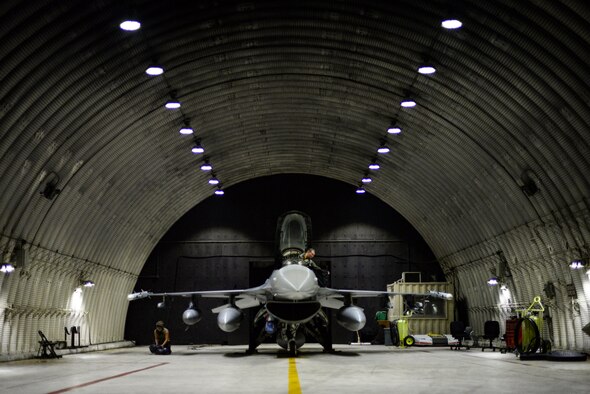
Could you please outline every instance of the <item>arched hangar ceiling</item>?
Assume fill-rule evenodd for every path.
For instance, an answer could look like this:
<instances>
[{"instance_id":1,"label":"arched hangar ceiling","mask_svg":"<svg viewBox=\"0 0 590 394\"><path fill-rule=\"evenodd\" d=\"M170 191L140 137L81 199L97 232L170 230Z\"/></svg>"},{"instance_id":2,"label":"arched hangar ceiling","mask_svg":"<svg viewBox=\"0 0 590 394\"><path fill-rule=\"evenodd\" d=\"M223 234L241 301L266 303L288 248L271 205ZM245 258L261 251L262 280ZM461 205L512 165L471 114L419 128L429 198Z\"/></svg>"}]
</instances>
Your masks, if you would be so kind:
<instances>
[{"instance_id":1,"label":"arched hangar ceiling","mask_svg":"<svg viewBox=\"0 0 590 394\"><path fill-rule=\"evenodd\" d=\"M11 0L0 4L0 223L4 249L11 250L17 240L106 269L136 275L156 242L183 213L213 193L209 174L198 169L206 157L224 188L258 176L286 173L317 174L357 185L368 170L367 165L375 158L381 166L365 188L405 216L418 229L447 269L503 249L526 260L561 258L579 251L587 254L588 232L590 90L587 76L590 63L590 5L581 1L291 1L88 1ZM139 31L121 31L119 23L130 15L143 23ZM463 22L461 29L447 30L440 23L450 16ZM164 68L164 75L150 77L144 71L156 62ZM183 104L179 110L166 110L163 104L173 96ZM419 75L417 68L427 63L437 68L434 75ZM39 194L51 184L62 192L48 199ZM389 135L386 130L393 120L403 129L401 134ZM190 153L197 138L207 150L202 155ZM195 134L182 137L177 130L188 123ZM415 99L417 106L403 109L400 104L405 97ZM376 154L381 143L389 144L390 154Z\"/></svg>"},{"instance_id":2,"label":"arched hangar ceiling","mask_svg":"<svg viewBox=\"0 0 590 394\"><path fill-rule=\"evenodd\" d=\"M88 2L13 1L2 5L2 152L2 232L98 261L126 260L125 246L143 255L181 214L212 193L207 174L197 171L202 157L190 154L193 136L181 137L177 131L188 118L225 187L256 176L292 172L318 174L358 184L383 138L393 151L377 158L382 166L367 189L401 212L422 232L439 255L445 255L576 202L587 196L588 101L590 96L585 76L588 64L588 8L579 2L527 2L326 2L173 2L171 6L158 2ZM521 174L528 169L536 176L543 195L534 201L521 193ZM50 202L38 194L50 174L58 177L62 194ZM138 32L126 32L117 27L124 16L134 16L144 24ZM463 21L462 29L446 30L439 24L450 15ZM166 69L162 76L148 77L143 71L155 61ZM181 110L168 111L163 107L172 92L182 104ZM416 69L425 62L437 67L435 75L420 75ZM386 128L396 118L403 134L387 137ZM408 94L418 105L404 110L399 103Z\"/></svg>"}]
</instances>

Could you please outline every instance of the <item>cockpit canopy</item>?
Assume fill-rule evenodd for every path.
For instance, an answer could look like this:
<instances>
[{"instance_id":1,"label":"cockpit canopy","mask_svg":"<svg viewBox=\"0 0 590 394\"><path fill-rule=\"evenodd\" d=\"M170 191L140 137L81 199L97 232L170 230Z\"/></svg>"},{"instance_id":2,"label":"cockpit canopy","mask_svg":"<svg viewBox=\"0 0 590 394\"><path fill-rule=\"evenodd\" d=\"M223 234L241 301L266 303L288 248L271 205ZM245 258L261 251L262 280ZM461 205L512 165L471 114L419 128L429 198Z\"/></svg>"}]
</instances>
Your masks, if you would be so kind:
<instances>
[{"instance_id":1,"label":"cockpit canopy","mask_svg":"<svg viewBox=\"0 0 590 394\"><path fill-rule=\"evenodd\" d=\"M279 230L279 248L281 255L285 258L303 253L308 248L308 241L311 231L311 222L308 215L298 211L291 211L284 214L279 218L277 226Z\"/></svg>"}]
</instances>

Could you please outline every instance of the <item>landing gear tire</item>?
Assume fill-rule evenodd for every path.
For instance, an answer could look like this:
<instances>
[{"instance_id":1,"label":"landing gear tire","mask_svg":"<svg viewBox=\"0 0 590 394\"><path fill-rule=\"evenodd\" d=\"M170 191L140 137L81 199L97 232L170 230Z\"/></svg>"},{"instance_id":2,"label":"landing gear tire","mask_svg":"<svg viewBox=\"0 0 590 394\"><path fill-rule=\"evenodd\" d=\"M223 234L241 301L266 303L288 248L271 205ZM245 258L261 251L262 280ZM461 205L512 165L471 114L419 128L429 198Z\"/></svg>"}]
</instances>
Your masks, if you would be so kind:
<instances>
[{"instance_id":1,"label":"landing gear tire","mask_svg":"<svg viewBox=\"0 0 590 394\"><path fill-rule=\"evenodd\" d=\"M288 350L290 358L291 357L296 357L297 355L297 345L295 341L290 341L288 345Z\"/></svg>"},{"instance_id":2,"label":"landing gear tire","mask_svg":"<svg viewBox=\"0 0 590 394\"><path fill-rule=\"evenodd\" d=\"M410 347L414 345L415 343L415 338L412 336L406 336L403 341L404 345Z\"/></svg>"}]
</instances>

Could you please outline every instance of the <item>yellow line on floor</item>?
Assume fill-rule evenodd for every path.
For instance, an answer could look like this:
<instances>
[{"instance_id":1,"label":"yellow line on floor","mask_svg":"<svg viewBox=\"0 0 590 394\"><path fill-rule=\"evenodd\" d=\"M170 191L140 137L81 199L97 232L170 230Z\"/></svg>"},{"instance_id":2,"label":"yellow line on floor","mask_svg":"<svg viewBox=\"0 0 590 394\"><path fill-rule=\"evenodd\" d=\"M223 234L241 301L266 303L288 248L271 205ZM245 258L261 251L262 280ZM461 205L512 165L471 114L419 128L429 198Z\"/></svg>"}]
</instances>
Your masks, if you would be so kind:
<instances>
[{"instance_id":1,"label":"yellow line on floor","mask_svg":"<svg viewBox=\"0 0 590 394\"><path fill-rule=\"evenodd\" d=\"M298 375L296 364L296 358L289 358L289 377L288 394L301 394L301 388Z\"/></svg>"}]
</instances>

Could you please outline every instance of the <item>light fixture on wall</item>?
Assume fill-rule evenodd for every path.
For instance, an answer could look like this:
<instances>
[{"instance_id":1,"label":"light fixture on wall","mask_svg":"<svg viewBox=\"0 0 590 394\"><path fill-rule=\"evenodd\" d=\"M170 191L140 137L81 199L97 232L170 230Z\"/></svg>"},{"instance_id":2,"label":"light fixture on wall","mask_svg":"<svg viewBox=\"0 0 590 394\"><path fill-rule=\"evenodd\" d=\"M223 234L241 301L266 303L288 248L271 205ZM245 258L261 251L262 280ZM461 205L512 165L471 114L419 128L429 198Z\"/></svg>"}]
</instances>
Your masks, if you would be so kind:
<instances>
[{"instance_id":1,"label":"light fixture on wall","mask_svg":"<svg viewBox=\"0 0 590 394\"><path fill-rule=\"evenodd\" d=\"M496 269L491 269L491 277L487 281L488 286L495 286L500 285L501 290L508 291L507 284L511 277L511 273L509 268L508 261L505 256L502 250L499 250L495 253L498 257L499 261Z\"/></svg>"},{"instance_id":2,"label":"light fixture on wall","mask_svg":"<svg viewBox=\"0 0 590 394\"><path fill-rule=\"evenodd\" d=\"M39 193L48 200L52 200L56 197L61 193L61 189L57 187L61 179L59 175L53 171L48 174L44 180L45 184L44 188Z\"/></svg>"},{"instance_id":3,"label":"light fixture on wall","mask_svg":"<svg viewBox=\"0 0 590 394\"><path fill-rule=\"evenodd\" d=\"M3 263L0 267L0 272L5 274L9 274L15 270L15 268L13 264L9 263Z\"/></svg>"},{"instance_id":4,"label":"light fixture on wall","mask_svg":"<svg viewBox=\"0 0 590 394\"><path fill-rule=\"evenodd\" d=\"M503 280L502 278L499 278L495 276L488 278L487 284L494 287L497 286L499 286L502 291L508 291L508 289L507 285Z\"/></svg>"},{"instance_id":5,"label":"light fixture on wall","mask_svg":"<svg viewBox=\"0 0 590 394\"><path fill-rule=\"evenodd\" d=\"M575 270L580 270L586 267L587 264L585 260L581 259L576 259L572 261L571 261L569 265L570 269Z\"/></svg>"},{"instance_id":6,"label":"light fixture on wall","mask_svg":"<svg viewBox=\"0 0 590 394\"><path fill-rule=\"evenodd\" d=\"M554 299L556 296L556 291L554 283L551 281L547 281L543 288L545 295L547 298L548 299Z\"/></svg>"},{"instance_id":7,"label":"light fixture on wall","mask_svg":"<svg viewBox=\"0 0 590 394\"><path fill-rule=\"evenodd\" d=\"M25 246L26 242L21 239L17 239L14 245L14 249L10 252L7 252L7 255L0 255L0 259L4 261L0 265L0 272L7 275L15 271L16 267L19 267L20 271L19 273L21 277L24 276L30 277L30 274L26 269L29 260L28 255L28 248Z\"/></svg>"},{"instance_id":8,"label":"light fixture on wall","mask_svg":"<svg viewBox=\"0 0 590 394\"><path fill-rule=\"evenodd\" d=\"M95 282L91 280L87 277L85 273L81 273L78 280L78 288L83 287L90 288L88 287L93 287L95 286Z\"/></svg>"},{"instance_id":9,"label":"light fixture on wall","mask_svg":"<svg viewBox=\"0 0 590 394\"><path fill-rule=\"evenodd\" d=\"M81 280L80 283L83 287L94 287L95 285L95 283L93 281L89 280L85 279L87 280Z\"/></svg>"},{"instance_id":10,"label":"light fixture on wall","mask_svg":"<svg viewBox=\"0 0 590 394\"><path fill-rule=\"evenodd\" d=\"M528 197L532 197L540 191L538 184L540 183L539 179L533 171L529 167L528 169L523 170L520 177L520 181L522 182L521 191Z\"/></svg>"}]
</instances>

